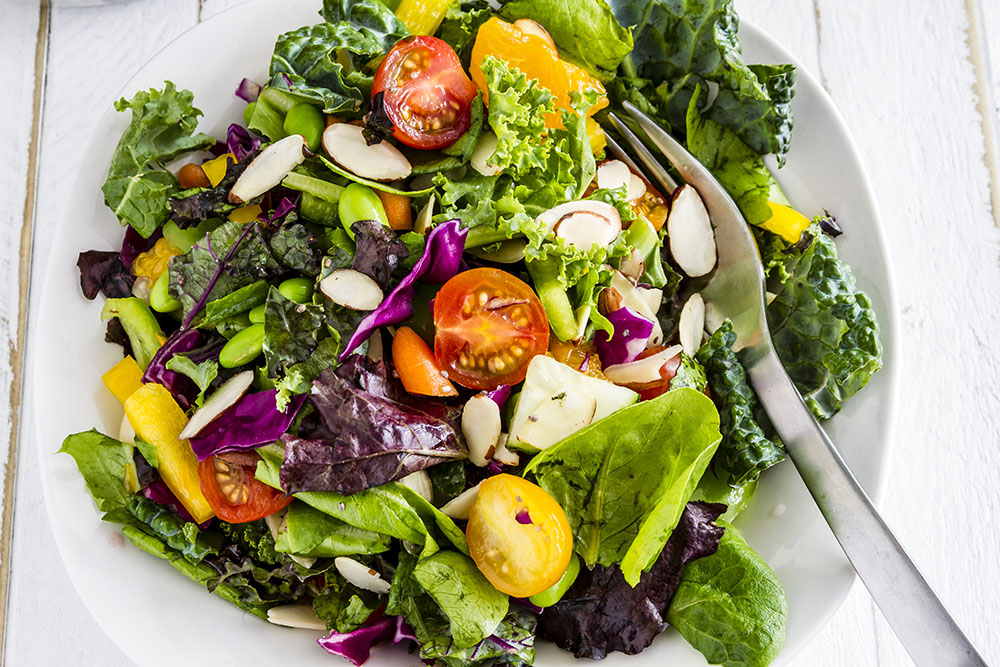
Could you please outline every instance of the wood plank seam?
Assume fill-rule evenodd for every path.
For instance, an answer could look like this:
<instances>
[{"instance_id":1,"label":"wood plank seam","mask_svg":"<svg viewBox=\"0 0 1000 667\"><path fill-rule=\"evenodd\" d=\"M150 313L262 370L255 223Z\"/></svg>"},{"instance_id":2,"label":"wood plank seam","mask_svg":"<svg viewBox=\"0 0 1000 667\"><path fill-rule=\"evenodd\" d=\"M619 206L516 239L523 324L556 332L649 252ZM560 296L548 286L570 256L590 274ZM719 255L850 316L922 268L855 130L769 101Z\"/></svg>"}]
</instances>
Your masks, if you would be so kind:
<instances>
[{"instance_id":1,"label":"wood plank seam","mask_svg":"<svg viewBox=\"0 0 1000 667\"><path fill-rule=\"evenodd\" d=\"M830 90L823 66L822 57L822 25L820 7L820 0L813 0L814 14L816 26L816 47L817 67L818 71L816 73L824 90L830 95Z\"/></svg>"},{"instance_id":2,"label":"wood plank seam","mask_svg":"<svg viewBox=\"0 0 1000 667\"><path fill-rule=\"evenodd\" d=\"M11 419L8 437L8 457L6 462L3 495L2 525L0 525L0 615L0 663L3 663L3 646L6 642L7 607L10 575L11 540L13 531L15 478L17 467L17 452L21 420L20 409L23 387L24 355L31 268L31 251L36 203L40 136L45 78L45 68L49 39L49 0L41 0L39 24L35 43L34 80L31 129L26 176L26 189L20 238L18 279L19 287L16 338L8 352L12 378L10 393Z\"/></svg>"},{"instance_id":3,"label":"wood plank seam","mask_svg":"<svg viewBox=\"0 0 1000 667\"><path fill-rule=\"evenodd\" d=\"M992 216L995 224L1000 228L1000 167L998 153L999 140L997 134L1000 130L996 116L997 109L992 92L992 82L984 22L980 0L966 0L966 9L968 20L966 38L975 74L974 92L977 98L977 109L980 115L984 145L984 158L990 174L990 195Z\"/></svg>"}]
</instances>

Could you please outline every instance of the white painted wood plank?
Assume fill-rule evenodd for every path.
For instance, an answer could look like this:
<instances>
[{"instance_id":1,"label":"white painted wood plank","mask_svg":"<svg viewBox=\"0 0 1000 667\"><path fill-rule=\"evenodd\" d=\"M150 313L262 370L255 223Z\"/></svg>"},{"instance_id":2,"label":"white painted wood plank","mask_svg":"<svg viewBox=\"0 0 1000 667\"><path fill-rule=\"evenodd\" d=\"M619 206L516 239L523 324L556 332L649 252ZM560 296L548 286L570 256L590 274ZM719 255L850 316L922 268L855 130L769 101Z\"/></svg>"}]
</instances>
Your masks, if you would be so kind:
<instances>
[{"instance_id":1,"label":"white painted wood plank","mask_svg":"<svg viewBox=\"0 0 1000 667\"><path fill-rule=\"evenodd\" d=\"M981 16L984 24L979 29L985 37L987 52L987 62L989 70L988 74L990 79L989 84L992 88L992 95L994 122L1000 125L1000 3L993 0L973 0L979 3Z\"/></svg>"},{"instance_id":2,"label":"white painted wood plank","mask_svg":"<svg viewBox=\"0 0 1000 667\"><path fill-rule=\"evenodd\" d=\"M1000 558L994 531L984 529L984 519L999 510L1000 459L994 441L1000 425L996 379L1000 364L989 334L1000 326L1000 270L996 258L1000 235L990 215L987 171L973 90L974 76L965 39L967 23L964 3L871 3L860 0L819 0L820 55L827 86L850 127L872 178L886 228L901 308L901 392L897 436L884 511L890 524L961 624L992 663L1000 657L1000 642L991 624L1000 614ZM882 618L876 615L880 666L911 664ZM832 658L815 664L849 664ZM846 228L864 221L843 220ZM844 634L844 647L850 646L850 635Z\"/></svg>"},{"instance_id":3,"label":"white painted wood plank","mask_svg":"<svg viewBox=\"0 0 1000 667\"><path fill-rule=\"evenodd\" d=\"M63 213L63 203L71 184L65 175L74 173L85 149L88 136L127 79L158 49L197 22L197 0L146 0L116 6L53 10L41 147L39 191L32 282L40 284L52 237L46 235ZM12 584L8 606L10 618L4 653L4 665L30 667L70 663L122 667L132 664L99 628L74 591L54 544L37 478L37 446L33 430L34 406L26 395L20 450L12 566ZM60 443L45 443L45 451L55 451Z\"/></svg>"}]
</instances>

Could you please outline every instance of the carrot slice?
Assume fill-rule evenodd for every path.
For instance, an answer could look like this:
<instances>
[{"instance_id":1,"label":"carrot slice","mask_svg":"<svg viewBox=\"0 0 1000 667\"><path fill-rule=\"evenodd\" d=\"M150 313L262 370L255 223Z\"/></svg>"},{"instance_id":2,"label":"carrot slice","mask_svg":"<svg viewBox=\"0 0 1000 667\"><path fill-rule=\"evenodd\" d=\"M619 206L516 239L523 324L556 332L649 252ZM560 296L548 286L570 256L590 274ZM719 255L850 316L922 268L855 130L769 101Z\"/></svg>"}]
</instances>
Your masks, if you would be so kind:
<instances>
[{"instance_id":1,"label":"carrot slice","mask_svg":"<svg viewBox=\"0 0 1000 667\"><path fill-rule=\"evenodd\" d=\"M393 362L405 389L410 393L433 396L456 396L458 393L454 386L443 374L429 345L414 331L408 327L400 327L393 338L392 349Z\"/></svg>"},{"instance_id":2,"label":"carrot slice","mask_svg":"<svg viewBox=\"0 0 1000 667\"><path fill-rule=\"evenodd\" d=\"M411 198L407 196L376 190L374 191L380 199L386 214L391 229L399 231L407 231L413 229L413 219Z\"/></svg>"}]
</instances>

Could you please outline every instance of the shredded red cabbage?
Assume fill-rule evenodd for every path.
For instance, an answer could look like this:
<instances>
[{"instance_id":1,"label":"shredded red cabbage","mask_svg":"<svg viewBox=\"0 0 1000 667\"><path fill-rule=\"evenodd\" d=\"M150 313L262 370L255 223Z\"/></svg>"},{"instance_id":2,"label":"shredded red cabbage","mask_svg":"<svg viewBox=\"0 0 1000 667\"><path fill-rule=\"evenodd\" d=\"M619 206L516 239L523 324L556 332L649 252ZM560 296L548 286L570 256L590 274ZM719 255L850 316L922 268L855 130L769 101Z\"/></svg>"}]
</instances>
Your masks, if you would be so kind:
<instances>
[{"instance_id":1,"label":"shredded red cabbage","mask_svg":"<svg viewBox=\"0 0 1000 667\"><path fill-rule=\"evenodd\" d=\"M370 622L349 633L339 633L334 631L327 637L317 639L317 643L330 654L342 657L357 666L364 664L370 657L371 648L381 643L390 642L396 644L406 641L417 641L412 631L400 615L399 617L384 617L376 621Z\"/></svg>"},{"instance_id":2,"label":"shredded red cabbage","mask_svg":"<svg viewBox=\"0 0 1000 667\"><path fill-rule=\"evenodd\" d=\"M598 354L604 367L634 361L646 348L649 338L653 330L653 322L624 307L607 314L607 318L612 324L614 328L614 334L609 338L606 332L599 330L595 333L594 339Z\"/></svg>"},{"instance_id":3,"label":"shredded red cabbage","mask_svg":"<svg viewBox=\"0 0 1000 667\"><path fill-rule=\"evenodd\" d=\"M261 146L262 140L251 133L241 125L234 123L229 126L227 133L227 147L229 152L233 154L238 162L242 162L247 156L252 154Z\"/></svg>"},{"instance_id":4,"label":"shredded red cabbage","mask_svg":"<svg viewBox=\"0 0 1000 667\"><path fill-rule=\"evenodd\" d=\"M153 382L163 385L171 393L181 406L186 409L192 406L199 393L198 388L191 379L186 376L167 369L165 364L176 354L183 354L196 364L217 357L226 341L220 338L207 341L198 329L182 329L173 333L154 355L142 378L143 383Z\"/></svg>"},{"instance_id":5,"label":"shredded red cabbage","mask_svg":"<svg viewBox=\"0 0 1000 667\"><path fill-rule=\"evenodd\" d=\"M503 410L504 407L511 394L511 385L501 385L485 393L488 397L496 403L499 409Z\"/></svg>"},{"instance_id":6,"label":"shredded red cabbage","mask_svg":"<svg viewBox=\"0 0 1000 667\"><path fill-rule=\"evenodd\" d=\"M274 389L245 395L233 405L228 408L190 440L191 446L199 461L215 454L234 451L244 451L277 441L286 431L305 400L306 395L298 395L291 399L285 412L280 412L276 406Z\"/></svg>"},{"instance_id":7,"label":"shredded red cabbage","mask_svg":"<svg viewBox=\"0 0 1000 667\"><path fill-rule=\"evenodd\" d=\"M467 230L461 228L459 220L451 220L436 226L428 236L424 253L410 272L383 301L379 306L362 320L338 358L342 361L352 353L379 327L397 324L413 316L414 285L418 280L430 284L442 284L458 273L461 264Z\"/></svg>"},{"instance_id":8,"label":"shredded red cabbage","mask_svg":"<svg viewBox=\"0 0 1000 667\"><path fill-rule=\"evenodd\" d=\"M248 103L255 102L258 98L262 88L261 85L247 78L243 78L235 91L235 95Z\"/></svg>"}]
</instances>

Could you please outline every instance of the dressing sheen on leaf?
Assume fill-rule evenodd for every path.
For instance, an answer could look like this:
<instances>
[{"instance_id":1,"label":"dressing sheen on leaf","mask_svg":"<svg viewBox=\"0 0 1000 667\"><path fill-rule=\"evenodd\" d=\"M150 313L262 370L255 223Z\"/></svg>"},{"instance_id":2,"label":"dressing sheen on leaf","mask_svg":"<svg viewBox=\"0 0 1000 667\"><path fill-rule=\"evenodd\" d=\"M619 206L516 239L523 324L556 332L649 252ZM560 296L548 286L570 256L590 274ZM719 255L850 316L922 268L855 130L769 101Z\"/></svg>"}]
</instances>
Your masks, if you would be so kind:
<instances>
[{"instance_id":1,"label":"dressing sheen on leaf","mask_svg":"<svg viewBox=\"0 0 1000 667\"><path fill-rule=\"evenodd\" d=\"M694 389L682 388L619 411L542 451L528 465L525 472L534 475L541 487L556 499L566 512L575 538L575 549L588 567L619 565L626 581L633 586L656 561L721 440L718 414L711 400Z\"/></svg>"}]
</instances>

